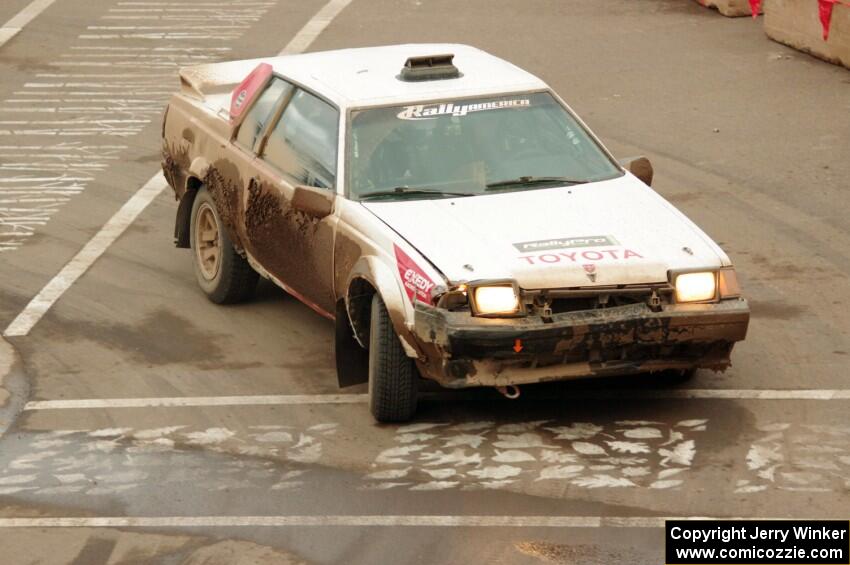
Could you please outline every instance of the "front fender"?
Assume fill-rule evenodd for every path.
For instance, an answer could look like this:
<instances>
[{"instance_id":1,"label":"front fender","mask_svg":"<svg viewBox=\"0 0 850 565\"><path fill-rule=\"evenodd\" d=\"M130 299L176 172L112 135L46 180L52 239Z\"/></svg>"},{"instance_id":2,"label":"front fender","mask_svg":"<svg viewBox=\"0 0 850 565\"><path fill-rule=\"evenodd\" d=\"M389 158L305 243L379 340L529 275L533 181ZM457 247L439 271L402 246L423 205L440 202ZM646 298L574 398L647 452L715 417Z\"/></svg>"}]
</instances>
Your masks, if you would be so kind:
<instances>
[{"instance_id":1,"label":"front fender","mask_svg":"<svg viewBox=\"0 0 850 565\"><path fill-rule=\"evenodd\" d=\"M346 288L350 288L352 282L359 278L365 280L375 288L383 300L395 329L401 339L402 344L408 356L417 358L421 355L412 331L413 310L396 272L375 256L362 256L355 264L349 275ZM346 293L346 309L351 317L350 295Z\"/></svg>"}]
</instances>

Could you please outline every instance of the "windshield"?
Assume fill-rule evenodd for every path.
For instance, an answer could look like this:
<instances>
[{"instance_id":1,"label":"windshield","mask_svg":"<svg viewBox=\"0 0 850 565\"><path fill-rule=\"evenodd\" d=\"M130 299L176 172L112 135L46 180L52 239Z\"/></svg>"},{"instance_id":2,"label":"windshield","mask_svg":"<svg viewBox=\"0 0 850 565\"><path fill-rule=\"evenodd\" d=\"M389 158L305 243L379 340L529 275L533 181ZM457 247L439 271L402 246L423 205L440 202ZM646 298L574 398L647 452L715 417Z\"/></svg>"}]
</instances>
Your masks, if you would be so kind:
<instances>
[{"instance_id":1,"label":"windshield","mask_svg":"<svg viewBox=\"0 0 850 565\"><path fill-rule=\"evenodd\" d=\"M355 111L352 116L349 147L350 195L353 199L370 198L406 199L472 195L492 191L526 190L603 180L619 176L621 172L569 113L548 93L524 94Z\"/></svg>"}]
</instances>

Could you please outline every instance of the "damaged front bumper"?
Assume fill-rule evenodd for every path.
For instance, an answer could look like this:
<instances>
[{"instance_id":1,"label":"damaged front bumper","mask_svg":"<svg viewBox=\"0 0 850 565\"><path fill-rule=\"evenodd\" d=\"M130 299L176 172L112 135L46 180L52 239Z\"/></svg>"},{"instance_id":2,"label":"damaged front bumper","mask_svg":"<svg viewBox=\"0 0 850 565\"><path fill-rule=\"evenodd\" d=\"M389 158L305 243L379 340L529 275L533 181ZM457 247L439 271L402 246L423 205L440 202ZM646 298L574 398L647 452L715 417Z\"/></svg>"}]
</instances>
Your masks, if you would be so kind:
<instances>
[{"instance_id":1,"label":"damaged front bumper","mask_svg":"<svg viewBox=\"0 0 850 565\"><path fill-rule=\"evenodd\" d=\"M414 333L425 354L418 364L423 375L451 388L516 385L545 381L679 369L705 368L723 371L730 365L730 355L735 343L745 338L751 312L745 299L733 299L711 304L670 304L655 312L645 303L623 306L556 314L546 323L539 317L505 319L477 318L466 312L454 312L417 303L415 308Z\"/></svg>"}]
</instances>

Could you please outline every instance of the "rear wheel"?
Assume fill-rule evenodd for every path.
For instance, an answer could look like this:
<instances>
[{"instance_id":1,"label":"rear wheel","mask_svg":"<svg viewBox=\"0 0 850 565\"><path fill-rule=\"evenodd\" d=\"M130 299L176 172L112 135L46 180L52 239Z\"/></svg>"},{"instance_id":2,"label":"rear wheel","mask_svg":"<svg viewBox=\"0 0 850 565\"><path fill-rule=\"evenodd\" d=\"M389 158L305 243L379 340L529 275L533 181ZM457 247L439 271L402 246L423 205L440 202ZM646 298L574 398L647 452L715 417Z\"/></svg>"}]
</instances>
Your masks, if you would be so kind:
<instances>
[{"instance_id":1,"label":"rear wheel","mask_svg":"<svg viewBox=\"0 0 850 565\"><path fill-rule=\"evenodd\" d=\"M236 252L216 209L212 198L206 188L201 187L193 202L190 226L190 240L193 253L195 274L199 285L210 300L218 304L235 303L247 300L253 295L258 279L258 275L243 257Z\"/></svg>"},{"instance_id":2,"label":"rear wheel","mask_svg":"<svg viewBox=\"0 0 850 565\"><path fill-rule=\"evenodd\" d=\"M406 355L383 301L377 293L372 300L369 348L369 395L370 409L375 419L380 422L400 422L410 420L416 411L418 375L414 361Z\"/></svg>"}]
</instances>

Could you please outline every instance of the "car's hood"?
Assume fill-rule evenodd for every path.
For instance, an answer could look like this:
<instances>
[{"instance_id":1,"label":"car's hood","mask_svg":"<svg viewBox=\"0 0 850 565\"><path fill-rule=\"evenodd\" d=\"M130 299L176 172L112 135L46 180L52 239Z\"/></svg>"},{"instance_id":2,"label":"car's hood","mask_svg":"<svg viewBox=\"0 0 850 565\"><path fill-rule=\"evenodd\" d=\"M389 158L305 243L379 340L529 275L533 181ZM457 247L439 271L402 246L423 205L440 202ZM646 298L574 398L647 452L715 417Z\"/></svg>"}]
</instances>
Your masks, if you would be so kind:
<instances>
[{"instance_id":1,"label":"car's hood","mask_svg":"<svg viewBox=\"0 0 850 565\"><path fill-rule=\"evenodd\" d=\"M578 186L500 193L471 197L383 202L363 202L364 206L403 237L451 281L510 278L526 289L666 282L669 269L715 268L728 263L728 258L706 235L665 200L629 174L617 179Z\"/></svg>"}]
</instances>

